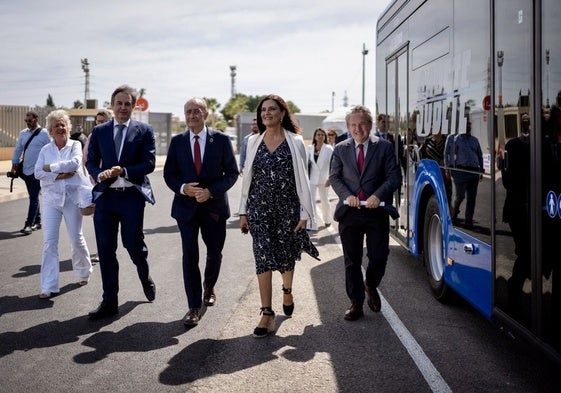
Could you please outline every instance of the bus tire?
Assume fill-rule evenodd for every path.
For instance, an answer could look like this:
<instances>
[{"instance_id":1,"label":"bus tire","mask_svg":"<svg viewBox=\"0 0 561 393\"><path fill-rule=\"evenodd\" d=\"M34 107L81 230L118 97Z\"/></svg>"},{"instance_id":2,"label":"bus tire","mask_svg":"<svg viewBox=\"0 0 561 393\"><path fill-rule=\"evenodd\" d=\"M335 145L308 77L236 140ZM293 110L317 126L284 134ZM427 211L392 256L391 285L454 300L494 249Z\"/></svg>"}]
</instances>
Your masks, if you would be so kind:
<instances>
[{"instance_id":1,"label":"bus tire","mask_svg":"<svg viewBox=\"0 0 561 393\"><path fill-rule=\"evenodd\" d=\"M425 266L428 276L428 280L434 297L439 301L444 302L448 295L448 287L444 280L444 269L445 265L444 254L444 250L442 238L442 220L436 196L432 195L428 201L425 213L424 228L424 250L423 254Z\"/></svg>"}]
</instances>

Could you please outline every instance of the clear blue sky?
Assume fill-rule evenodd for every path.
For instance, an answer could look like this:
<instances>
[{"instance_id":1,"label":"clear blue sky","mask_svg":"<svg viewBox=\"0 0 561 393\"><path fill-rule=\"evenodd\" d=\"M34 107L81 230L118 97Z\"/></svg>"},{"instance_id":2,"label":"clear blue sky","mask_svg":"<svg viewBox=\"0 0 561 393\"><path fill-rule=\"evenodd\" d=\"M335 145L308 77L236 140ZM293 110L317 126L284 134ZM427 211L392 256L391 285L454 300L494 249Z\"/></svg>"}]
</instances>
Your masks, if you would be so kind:
<instances>
[{"instance_id":1,"label":"clear blue sky","mask_svg":"<svg viewBox=\"0 0 561 393\"><path fill-rule=\"evenodd\" d=\"M275 93L295 103L304 112L317 112L331 109L332 92L335 92L335 105L340 107L346 90L350 105L360 103L362 96L362 44L366 44L369 53L366 57L366 105L374 107L374 52L376 19L390 2L385 0L325 0L321 1L299 0L261 2L240 0L222 1L165 0L153 1L66 1L0 0L0 17L2 52L0 59L0 105L44 105L48 94L52 95L56 105L71 107L75 100L83 101L85 76L81 64L81 58L87 58L90 64L90 98L98 100L100 105L109 100L111 92L120 84L126 83L138 89L145 88L151 111L168 112L183 117L183 103L192 96L215 97L223 106L229 99L231 90L230 65L237 65L236 92L252 95Z\"/></svg>"}]
</instances>

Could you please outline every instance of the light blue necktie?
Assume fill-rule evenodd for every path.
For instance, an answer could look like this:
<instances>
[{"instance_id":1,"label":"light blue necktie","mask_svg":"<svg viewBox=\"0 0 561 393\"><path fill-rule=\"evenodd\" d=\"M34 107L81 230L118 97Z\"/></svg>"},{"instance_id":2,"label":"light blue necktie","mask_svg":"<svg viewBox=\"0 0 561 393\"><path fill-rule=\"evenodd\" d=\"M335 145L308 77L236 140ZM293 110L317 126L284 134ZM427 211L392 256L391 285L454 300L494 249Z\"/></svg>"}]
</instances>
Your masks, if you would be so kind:
<instances>
[{"instance_id":1,"label":"light blue necktie","mask_svg":"<svg viewBox=\"0 0 561 393\"><path fill-rule=\"evenodd\" d=\"M117 157L119 157L120 150L122 142L123 132L125 126L124 124L121 124L117 125L117 133L114 140L115 150Z\"/></svg>"}]
</instances>

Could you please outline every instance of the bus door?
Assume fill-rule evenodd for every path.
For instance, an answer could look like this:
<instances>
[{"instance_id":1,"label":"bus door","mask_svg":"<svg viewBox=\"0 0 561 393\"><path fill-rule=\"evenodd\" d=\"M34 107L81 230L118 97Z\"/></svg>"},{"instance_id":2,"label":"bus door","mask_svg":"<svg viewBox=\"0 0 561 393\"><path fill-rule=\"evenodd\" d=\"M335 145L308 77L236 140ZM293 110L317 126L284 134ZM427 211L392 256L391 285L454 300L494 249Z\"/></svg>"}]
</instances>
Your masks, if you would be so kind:
<instances>
[{"instance_id":1,"label":"bus door","mask_svg":"<svg viewBox=\"0 0 561 393\"><path fill-rule=\"evenodd\" d=\"M407 240L408 226L408 207L409 203L408 186L410 183L412 192L415 176L414 172L415 164L407 161L406 149L409 125L408 88L409 83L408 78L408 45L400 49L387 59L386 66L386 83L387 89L386 93L387 113L387 132L393 136L393 141L396 155L396 159L401 169L402 177L402 183L400 188L395 193L393 203L400 213L400 217L396 220L392 222L392 226L398 238L405 243ZM407 170L412 167L413 171Z\"/></svg>"},{"instance_id":2,"label":"bus door","mask_svg":"<svg viewBox=\"0 0 561 393\"><path fill-rule=\"evenodd\" d=\"M561 347L560 301L561 227L561 124L560 96L561 88L561 52L560 29L561 11L555 0L495 0L494 5L495 30L493 63L495 79L494 85L496 158L495 167L495 232L494 303L499 316L506 314L511 321L526 328L559 351ZM534 13L535 5L541 5L541 13Z\"/></svg>"},{"instance_id":3,"label":"bus door","mask_svg":"<svg viewBox=\"0 0 561 393\"><path fill-rule=\"evenodd\" d=\"M561 185L561 39L561 8L557 0L542 0L541 5L541 37L537 39L538 48L535 52L535 58L540 58L541 68L541 86L535 86L542 91L535 99L539 99L535 105L540 119L536 119L542 126L536 141L537 148L534 153L538 163L535 172L535 178L541 179L541 189L537 189L536 206L541 212L541 222L536 222L537 229L533 237L537 248L541 253L537 259L540 263L535 267L535 276L541 285L536 292L540 294L538 303L540 310L538 317L538 325L540 329L540 336L561 355Z\"/></svg>"}]
</instances>

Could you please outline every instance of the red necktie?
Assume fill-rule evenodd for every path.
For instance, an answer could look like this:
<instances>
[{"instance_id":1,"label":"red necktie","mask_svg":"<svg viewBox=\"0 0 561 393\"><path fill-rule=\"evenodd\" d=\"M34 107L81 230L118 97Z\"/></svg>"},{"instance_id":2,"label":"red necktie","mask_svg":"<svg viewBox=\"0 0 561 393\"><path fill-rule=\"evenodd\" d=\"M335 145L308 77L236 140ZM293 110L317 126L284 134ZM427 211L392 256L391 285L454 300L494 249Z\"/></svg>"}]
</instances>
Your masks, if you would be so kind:
<instances>
[{"instance_id":1,"label":"red necktie","mask_svg":"<svg viewBox=\"0 0 561 393\"><path fill-rule=\"evenodd\" d=\"M359 172L360 173L362 174L362 172L364 164L364 155L363 144L359 144L358 146L359 150L357 160L357 164ZM359 193L359 200L363 201L366 200L366 195L362 189L361 189Z\"/></svg>"},{"instance_id":2,"label":"red necktie","mask_svg":"<svg viewBox=\"0 0 561 393\"><path fill-rule=\"evenodd\" d=\"M194 139L195 137L194 146L194 163L197 175L200 175L202 163L201 158L201 153L199 141L198 142L199 136L195 134Z\"/></svg>"}]
</instances>

